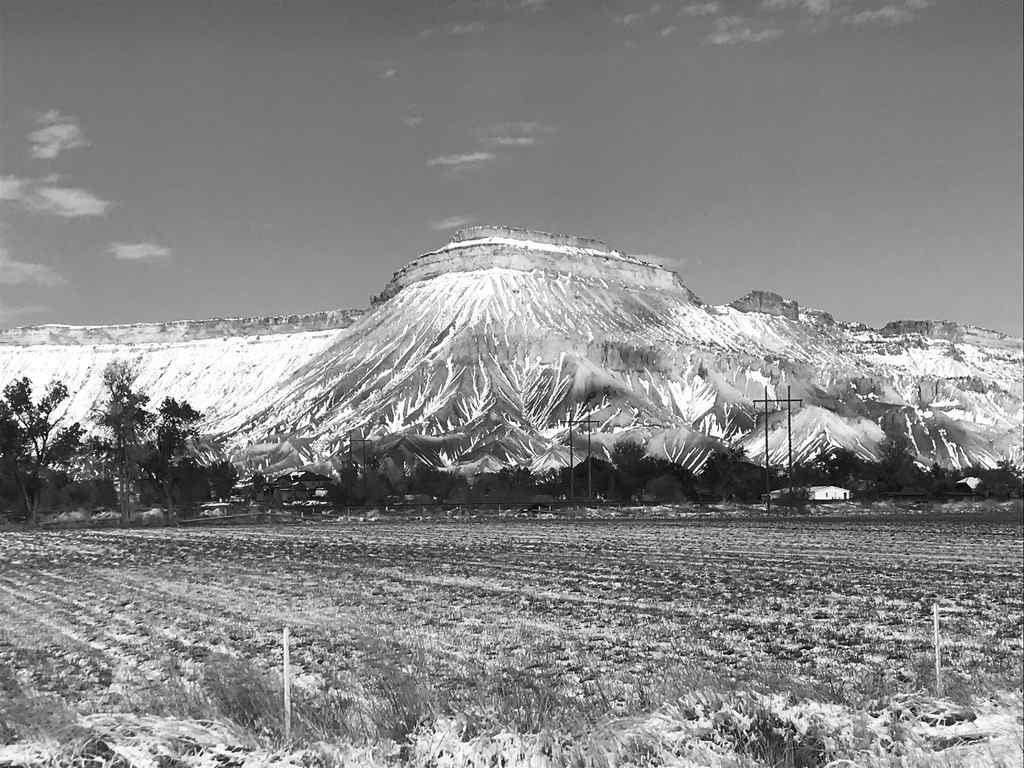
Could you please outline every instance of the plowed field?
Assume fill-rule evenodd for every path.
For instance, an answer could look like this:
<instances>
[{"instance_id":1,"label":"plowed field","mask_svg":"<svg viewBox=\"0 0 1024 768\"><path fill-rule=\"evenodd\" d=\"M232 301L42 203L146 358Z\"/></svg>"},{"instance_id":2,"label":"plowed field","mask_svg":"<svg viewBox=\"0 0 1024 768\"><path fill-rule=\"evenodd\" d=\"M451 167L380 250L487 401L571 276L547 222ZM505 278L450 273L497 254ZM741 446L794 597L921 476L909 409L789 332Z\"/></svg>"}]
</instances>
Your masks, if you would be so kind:
<instances>
[{"instance_id":1,"label":"plowed field","mask_svg":"<svg viewBox=\"0 0 1024 768\"><path fill-rule=\"evenodd\" d=\"M476 671L513 670L537 676L569 696L597 680L613 695L679 661L704 667L712 674L737 681L769 671L818 684L883 671L900 680L931 651L931 604L941 605L944 666L961 675L1019 667L1022 659L1022 529L1019 517L963 516L642 521L342 522L274 527L23 532L0 534L0 662L36 691L58 694L72 703L105 701L132 680L184 674L214 653L241 657L269 670L281 664L280 630L291 627L296 682L313 686L373 663L375 655L408 657L453 690L471 688Z\"/></svg>"}]
</instances>

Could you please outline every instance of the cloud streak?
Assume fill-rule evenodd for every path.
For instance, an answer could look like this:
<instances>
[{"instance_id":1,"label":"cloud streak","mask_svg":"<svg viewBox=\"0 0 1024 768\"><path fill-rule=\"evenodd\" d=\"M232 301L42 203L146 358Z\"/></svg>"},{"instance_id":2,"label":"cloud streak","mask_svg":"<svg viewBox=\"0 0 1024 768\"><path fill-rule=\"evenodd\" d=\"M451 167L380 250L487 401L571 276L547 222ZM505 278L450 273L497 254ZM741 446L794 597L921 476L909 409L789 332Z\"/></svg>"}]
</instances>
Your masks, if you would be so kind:
<instances>
[{"instance_id":1,"label":"cloud streak","mask_svg":"<svg viewBox=\"0 0 1024 768\"><path fill-rule=\"evenodd\" d=\"M454 216L437 221L431 222L431 228L436 231L442 231L462 228L472 224L477 220L471 216Z\"/></svg>"},{"instance_id":2,"label":"cloud streak","mask_svg":"<svg viewBox=\"0 0 1024 768\"><path fill-rule=\"evenodd\" d=\"M799 10L814 16L828 15L833 9L834 4L833 0L763 0L762 6L765 10L772 11Z\"/></svg>"},{"instance_id":3,"label":"cloud streak","mask_svg":"<svg viewBox=\"0 0 1024 768\"><path fill-rule=\"evenodd\" d=\"M452 167L454 168L484 163L495 159L495 154L490 152L478 151L472 152L434 157L427 161L427 167Z\"/></svg>"},{"instance_id":4,"label":"cloud streak","mask_svg":"<svg viewBox=\"0 0 1024 768\"><path fill-rule=\"evenodd\" d=\"M906 5L901 6L895 5L887 5L876 9L869 9L843 16L841 20L844 24L859 26L868 25L878 25L895 26L912 21L915 17L914 11Z\"/></svg>"},{"instance_id":5,"label":"cloud streak","mask_svg":"<svg viewBox=\"0 0 1024 768\"><path fill-rule=\"evenodd\" d=\"M484 139L484 143L490 146L503 148L522 147L532 147L538 145L538 139L533 136L492 136Z\"/></svg>"},{"instance_id":6,"label":"cloud streak","mask_svg":"<svg viewBox=\"0 0 1024 768\"><path fill-rule=\"evenodd\" d=\"M85 189L61 186L56 184L60 177L55 174L41 179L33 179L10 176L0 177L0 201L15 202L30 212L56 215L66 218L74 218L104 215L112 204L98 197Z\"/></svg>"},{"instance_id":7,"label":"cloud streak","mask_svg":"<svg viewBox=\"0 0 1024 768\"><path fill-rule=\"evenodd\" d=\"M550 125L536 121L512 121L492 124L487 129L486 133L481 140L484 145L494 148L526 148L538 146L542 141L541 137L555 132L555 128Z\"/></svg>"},{"instance_id":8,"label":"cloud streak","mask_svg":"<svg viewBox=\"0 0 1024 768\"><path fill-rule=\"evenodd\" d=\"M70 187L50 186L37 186L25 200L27 209L37 212L53 214L65 218L73 218L101 216L106 213L111 203L96 196L84 189Z\"/></svg>"},{"instance_id":9,"label":"cloud streak","mask_svg":"<svg viewBox=\"0 0 1024 768\"><path fill-rule=\"evenodd\" d=\"M120 260L130 260L134 261L158 259L169 257L173 253L170 249L151 242L128 243L116 242L111 244L110 251L114 257Z\"/></svg>"},{"instance_id":10,"label":"cloud streak","mask_svg":"<svg viewBox=\"0 0 1024 768\"><path fill-rule=\"evenodd\" d=\"M751 25L749 20L743 17L729 16L715 19L713 31L706 38L711 44L723 46L760 43L777 39L783 35L783 30L776 27L766 27L756 28Z\"/></svg>"},{"instance_id":11,"label":"cloud streak","mask_svg":"<svg viewBox=\"0 0 1024 768\"><path fill-rule=\"evenodd\" d=\"M690 3L682 6L680 11L683 15L699 17L714 16L719 14L722 10L720 2L714 1L709 2L704 2Z\"/></svg>"},{"instance_id":12,"label":"cloud streak","mask_svg":"<svg viewBox=\"0 0 1024 768\"><path fill-rule=\"evenodd\" d=\"M9 201L18 201L22 199L26 191L26 180L19 177L9 176L0 176L0 200Z\"/></svg>"},{"instance_id":13,"label":"cloud streak","mask_svg":"<svg viewBox=\"0 0 1024 768\"><path fill-rule=\"evenodd\" d=\"M31 156L36 159L53 159L62 153L71 149L90 145L85 139L76 119L52 110L39 116L35 122L41 127L29 133L27 137L31 144Z\"/></svg>"}]
</instances>

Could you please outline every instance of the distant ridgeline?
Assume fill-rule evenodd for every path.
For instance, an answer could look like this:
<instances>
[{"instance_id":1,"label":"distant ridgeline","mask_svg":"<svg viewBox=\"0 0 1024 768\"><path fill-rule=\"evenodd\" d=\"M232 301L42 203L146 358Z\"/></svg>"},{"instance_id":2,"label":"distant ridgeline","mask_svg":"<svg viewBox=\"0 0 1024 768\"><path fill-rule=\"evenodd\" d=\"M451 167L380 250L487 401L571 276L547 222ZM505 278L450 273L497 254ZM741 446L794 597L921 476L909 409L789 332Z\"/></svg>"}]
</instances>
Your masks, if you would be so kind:
<instances>
[{"instance_id":1,"label":"distant ridgeline","mask_svg":"<svg viewBox=\"0 0 1024 768\"><path fill-rule=\"evenodd\" d=\"M166 322L91 326L45 325L14 328L0 331L0 345L78 345L168 343L227 337L246 337L310 331L341 329L350 325L363 314L365 310L336 309L312 313L272 316L183 320Z\"/></svg>"}]
</instances>

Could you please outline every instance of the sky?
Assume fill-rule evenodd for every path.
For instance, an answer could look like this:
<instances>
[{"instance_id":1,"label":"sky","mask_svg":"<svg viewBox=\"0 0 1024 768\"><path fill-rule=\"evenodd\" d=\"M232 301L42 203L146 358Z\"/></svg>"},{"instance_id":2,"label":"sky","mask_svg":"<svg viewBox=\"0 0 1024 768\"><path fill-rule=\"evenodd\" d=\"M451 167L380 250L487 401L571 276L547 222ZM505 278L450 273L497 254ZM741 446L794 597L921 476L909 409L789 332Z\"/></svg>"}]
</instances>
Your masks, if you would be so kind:
<instances>
[{"instance_id":1,"label":"sky","mask_svg":"<svg viewBox=\"0 0 1024 768\"><path fill-rule=\"evenodd\" d=\"M459 225L494 223L590 236L671 267L705 301L724 304L756 288L775 291L844 319L877 326L893 319L948 319L1024 335L1022 222L1022 4L1017 0L456 0L175 0L5 0L0 8L0 327L46 323L97 324L286 313L364 307L401 265L444 244Z\"/></svg>"}]
</instances>

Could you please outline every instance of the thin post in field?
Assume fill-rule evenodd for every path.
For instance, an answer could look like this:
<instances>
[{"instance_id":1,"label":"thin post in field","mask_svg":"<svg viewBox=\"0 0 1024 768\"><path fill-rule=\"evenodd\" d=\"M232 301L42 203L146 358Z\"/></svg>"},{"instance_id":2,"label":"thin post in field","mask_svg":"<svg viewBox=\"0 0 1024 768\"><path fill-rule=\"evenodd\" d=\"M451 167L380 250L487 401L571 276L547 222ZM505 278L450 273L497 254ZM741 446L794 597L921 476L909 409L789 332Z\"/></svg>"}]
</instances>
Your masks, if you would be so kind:
<instances>
[{"instance_id":1,"label":"thin post in field","mask_svg":"<svg viewBox=\"0 0 1024 768\"><path fill-rule=\"evenodd\" d=\"M286 626L283 631L283 694L284 716L284 734L286 742L291 740L291 702L290 679L290 630Z\"/></svg>"}]
</instances>

